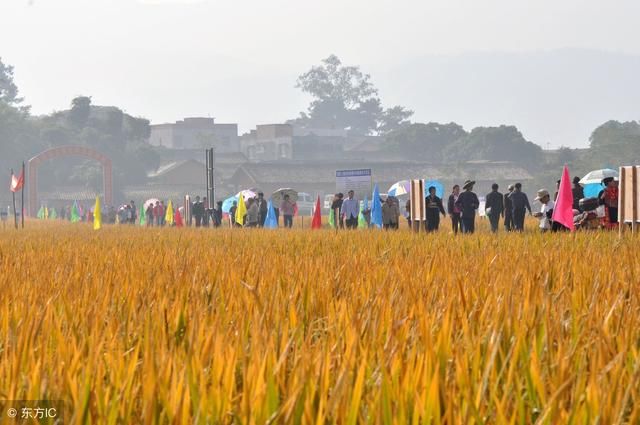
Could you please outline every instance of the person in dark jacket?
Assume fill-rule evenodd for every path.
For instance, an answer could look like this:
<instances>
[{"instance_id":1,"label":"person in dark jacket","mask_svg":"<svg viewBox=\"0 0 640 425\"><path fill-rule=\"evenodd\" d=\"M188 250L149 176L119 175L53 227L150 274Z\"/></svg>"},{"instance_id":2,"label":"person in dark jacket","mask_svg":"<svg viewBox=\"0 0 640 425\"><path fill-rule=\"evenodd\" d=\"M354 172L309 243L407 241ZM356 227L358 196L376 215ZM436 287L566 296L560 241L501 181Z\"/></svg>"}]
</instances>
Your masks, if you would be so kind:
<instances>
[{"instance_id":1,"label":"person in dark jacket","mask_svg":"<svg viewBox=\"0 0 640 425\"><path fill-rule=\"evenodd\" d=\"M221 226L222 222L222 215L223 213L222 208L223 202L221 201L217 201L216 206L216 207L213 211L213 224L216 228Z\"/></svg>"},{"instance_id":2,"label":"person in dark jacket","mask_svg":"<svg viewBox=\"0 0 640 425\"><path fill-rule=\"evenodd\" d=\"M442 201L436 194L436 189L433 185L428 188L429 195L425 198L426 216L426 220L427 232L433 232L438 230L439 226L440 217L439 216L440 212L446 218L446 213L444 209Z\"/></svg>"},{"instance_id":3,"label":"person in dark jacket","mask_svg":"<svg viewBox=\"0 0 640 425\"><path fill-rule=\"evenodd\" d=\"M584 198L584 189L580 184L580 177L575 176L573 180L572 197L573 195L573 209L577 210L581 210L580 209L579 201Z\"/></svg>"},{"instance_id":4,"label":"person in dark jacket","mask_svg":"<svg viewBox=\"0 0 640 425\"><path fill-rule=\"evenodd\" d=\"M473 191L473 187L476 182L467 180L463 186L464 191L460 195L455 205L461 210L462 228L462 232L472 234L475 230L475 219L476 211L479 206L479 200L477 196Z\"/></svg>"},{"instance_id":5,"label":"person in dark jacket","mask_svg":"<svg viewBox=\"0 0 640 425\"><path fill-rule=\"evenodd\" d=\"M448 199L448 204L447 211L451 218L453 231L456 235L460 229L461 231L461 213L460 209L456 205L456 203L460 194L460 188L457 184L453 186L452 191Z\"/></svg>"},{"instance_id":6,"label":"person in dark jacket","mask_svg":"<svg viewBox=\"0 0 640 425\"><path fill-rule=\"evenodd\" d=\"M498 192L499 185L495 183L492 186L492 192L486 195L485 212L489 219L491 226L491 231L495 233L498 229L500 216L503 215L504 207L504 198L502 193Z\"/></svg>"},{"instance_id":7,"label":"person in dark jacket","mask_svg":"<svg viewBox=\"0 0 640 425\"><path fill-rule=\"evenodd\" d=\"M204 214L204 204L200 201L200 197L196 195L196 199L192 206L192 214L195 218L195 223L196 227L201 227L202 221Z\"/></svg>"},{"instance_id":8,"label":"person in dark jacket","mask_svg":"<svg viewBox=\"0 0 640 425\"><path fill-rule=\"evenodd\" d=\"M529 203L527 195L522 191L522 183L516 183L514 190L509 196L511 201L514 227L514 230L521 232L524 230L524 225L526 210L528 211L531 216L532 212L531 207Z\"/></svg>"},{"instance_id":9,"label":"person in dark jacket","mask_svg":"<svg viewBox=\"0 0 640 425\"><path fill-rule=\"evenodd\" d=\"M505 229L508 233L513 230L513 223L512 204L510 196L514 189L514 185L510 184L508 187L508 192L504 194L503 201L504 213L504 223Z\"/></svg>"},{"instance_id":10,"label":"person in dark jacket","mask_svg":"<svg viewBox=\"0 0 640 425\"><path fill-rule=\"evenodd\" d=\"M343 201L343 197L344 197L343 193L338 193L334 196L331 207L334 213L334 221L337 230L338 227L342 229L344 227L343 223L341 219Z\"/></svg>"},{"instance_id":11,"label":"person in dark jacket","mask_svg":"<svg viewBox=\"0 0 640 425\"><path fill-rule=\"evenodd\" d=\"M259 192L258 194L257 203L259 211L259 218L258 225L259 227L263 227L265 222L268 210L268 206L267 202L264 198L264 194L263 192Z\"/></svg>"}]
</instances>

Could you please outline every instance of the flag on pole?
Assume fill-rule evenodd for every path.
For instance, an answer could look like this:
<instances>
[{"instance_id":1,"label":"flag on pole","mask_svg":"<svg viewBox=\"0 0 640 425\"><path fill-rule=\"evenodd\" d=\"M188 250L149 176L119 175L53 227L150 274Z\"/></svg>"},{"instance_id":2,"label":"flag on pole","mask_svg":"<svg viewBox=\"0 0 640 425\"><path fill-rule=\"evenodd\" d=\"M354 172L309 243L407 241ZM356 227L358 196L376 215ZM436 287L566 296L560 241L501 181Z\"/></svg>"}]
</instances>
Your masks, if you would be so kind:
<instances>
[{"instance_id":1,"label":"flag on pole","mask_svg":"<svg viewBox=\"0 0 640 425\"><path fill-rule=\"evenodd\" d=\"M56 208L52 208L49 218L52 219L56 219L58 218L57 213L57 212Z\"/></svg>"},{"instance_id":2,"label":"flag on pole","mask_svg":"<svg viewBox=\"0 0 640 425\"><path fill-rule=\"evenodd\" d=\"M146 213L144 210L144 203L142 203L140 209L140 214L139 225L141 226L145 226L146 224Z\"/></svg>"},{"instance_id":3,"label":"flag on pole","mask_svg":"<svg viewBox=\"0 0 640 425\"><path fill-rule=\"evenodd\" d=\"M276 219L275 212L271 198L268 202L267 211L267 213L264 224L264 227L270 229L274 229L278 227L278 223Z\"/></svg>"},{"instance_id":4,"label":"flag on pole","mask_svg":"<svg viewBox=\"0 0 640 425\"><path fill-rule=\"evenodd\" d=\"M336 228L335 216L335 212L333 208L330 209L329 220L329 226L332 228Z\"/></svg>"},{"instance_id":5,"label":"flag on pole","mask_svg":"<svg viewBox=\"0 0 640 425\"><path fill-rule=\"evenodd\" d=\"M368 226L364 212L368 207L368 200L366 196L362 205L361 205L359 214L358 219L358 228L367 228Z\"/></svg>"},{"instance_id":6,"label":"flag on pole","mask_svg":"<svg viewBox=\"0 0 640 425\"><path fill-rule=\"evenodd\" d=\"M555 204L552 215L552 221L557 222L570 229L571 230L575 230L573 219L573 197L569 172L569 168L565 165L564 167L557 198Z\"/></svg>"},{"instance_id":7,"label":"flag on pole","mask_svg":"<svg viewBox=\"0 0 640 425\"><path fill-rule=\"evenodd\" d=\"M180 208L176 209L174 218L175 226L179 228L182 227L183 227L183 222L181 214L179 209Z\"/></svg>"},{"instance_id":8,"label":"flag on pole","mask_svg":"<svg viewBox=\"0 0 640 425\"><path fill-rule=\"evenodd\" d=\"M101 210L100 199L97 195L94 207L93 216L93 230L97 230L101 229L101 223L102 219L101 214Z\"/></svg>"},{"instance_id":9,"label":"flag on pole","mask_svg":"<svg viewBox=\"0 0 640 425\"><path fill-rule=\"evenodd\" d=\"M45 206L44 209L44 219L49 219L49 212L48 207Z\"/></svg>"},{"instance_id":10,"label":"flag on pole","mask_svg":"<svg viewBox=\"0 0 640 425\"><path fill-rule=\"evenodd\" d=\"M321 211L320 198L318 195L316 203L313 217L311 225L312 230L313 229L320 229L322 226Z\"/></svg>"},{"instance_id":11,"label":"flag on pole","mask_svg":"<svg viewBox=\"0 0 640 425\"><path fill-rule=\"evenodd\" d=\"M43 220L41 219L45 219L45 213L44 206L41 206L37 213L37 218Z\"/></svg>"},{"instance_id":12,"label":"flag on pole","mask_svg":"<svg viewBox=\"0 0 640 425\"><path fill-rule=\"evenodd\" d=\"M165 217L165 222L170 226L174 224L174 212L172 202L172 200L169 200L166 210Z\"/></svg>"},{"instance_id":13,"label":"flag on pole","mask_svg":"<svg viewBox=\"0 0 640 425\"><path fill-rule=\"evenodd\" d=\"M240 226L244 226L244 218L247 212L246 206L244 201L244 197L240 194L235 214L235 222L239 224Z\"/></svg>"},{"instance_id":14,"label":"flag on pole","mask_svg":"<svg viewBox=\"0 0 640 425\"><path fill-rule=\"evenodd\" d=\"M371 225L381 228L383 227L382 216L382 206L380 200L378 185L376 184L373 191L372 197L371 220Z\"/></svg>"},{"instance_id":15,"label":"flag on pole","mask_svg":"<svg viewBox=\"0 0 640 425\"><path fill-rule=\"evenodd\" d=\"M75 200L71 210L71 214L70 221L73 223L79 222L80 220L80 214L78 208L77 202Z\"/></svg>"},{"instance_id":16,"label":"flag on pole","mask_svg":"<svg viewBox=\"0 0 640 425\"><path fill-rule=\"evenodd\" d=\"M20 174L20 175L16 177L12 171L10 187L10 191L14 193L17 192L23 188L24 184L24 169Z\"/></svg>"}]
</instances>

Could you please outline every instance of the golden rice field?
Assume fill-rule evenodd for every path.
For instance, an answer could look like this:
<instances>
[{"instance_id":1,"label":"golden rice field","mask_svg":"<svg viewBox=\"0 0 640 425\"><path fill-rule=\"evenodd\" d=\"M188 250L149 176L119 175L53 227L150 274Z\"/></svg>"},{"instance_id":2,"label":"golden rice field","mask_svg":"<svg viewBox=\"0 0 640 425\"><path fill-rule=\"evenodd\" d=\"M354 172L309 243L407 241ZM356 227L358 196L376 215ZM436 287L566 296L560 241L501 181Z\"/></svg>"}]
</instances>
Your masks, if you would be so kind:
<instances>
[{"instance_id":1,"label":"golden rice field","mask_svg":"<svg viewBox=\"0 0 640 425\"><path fill-rule=\"evenodd\" d=\"M63 399L69 407L68 424L244 424L287 423L456 424L640 424L640 282L639 239L627 234L621 241L615 233L540 235L532 229L524 234L488 234L485 222L476 236L454 237L446 225L438 235L416 235L409 232L355 231L150 229L106 226L96 233L87 225L27 223L27 230L0 229L0 399Z\"/></svg>"}]
</instances>

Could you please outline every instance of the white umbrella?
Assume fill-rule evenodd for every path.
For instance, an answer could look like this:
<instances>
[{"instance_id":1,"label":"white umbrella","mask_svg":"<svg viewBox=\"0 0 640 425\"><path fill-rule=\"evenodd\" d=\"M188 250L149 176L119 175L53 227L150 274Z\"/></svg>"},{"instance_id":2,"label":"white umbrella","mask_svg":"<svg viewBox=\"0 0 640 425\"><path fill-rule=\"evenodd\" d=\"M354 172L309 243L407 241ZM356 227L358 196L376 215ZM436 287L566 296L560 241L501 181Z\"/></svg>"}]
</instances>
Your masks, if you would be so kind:
<instances>
[{"instance_id":1,"label":"white umbrella","mask_svg":"<svg viewBox=\"0 0 640 425\"><path fill-rule=\"evenodd\" d=\"M410 189L410 182L407 180L403 180L394 184L389 188L388 193L389 196L399 196L404 195L409 193Z\"/></svg>"},{"instance_id":2,"label":"white umbrella","mask_svg":"<svg viewBox=\"0 0 640 425\"><path fill-rule=\"evenodd\" d=\"M272 200L275 204L279 206L279 205L284 199L284 195L289 195L289 202L297 202L298 198L298 192L293 189L289 188L281 188L277 190L272 194Z\"/></svg>"},{"instance_id":3,"label":"white umbrella","mask_svg":"<svg viewBox=\"0 0 640 425\"><path fill-rule=\"evenodd\" d=\"M246 189L248 190L244 190L240 191L236 196L239 198L242 194L244 201L248 201L246 200L257 197L257 195L254 191L250 190Z\"/></svg>"},{"instance_id":4,"label":"white umbrella","mask_svg":"<svg viewBox=\"0 0 640 425\"><path fill-rule=\"evenodd\" d=\"M579 183L582 185L595 184L601 184L603 179L610 177L616 178L620 177L618 171L611 169L602 169L596 170L590 172L581 179Z\"/></svg>"},{"instance_id":5,"label":"white umbrella","mask_svg":"<svg viewBox=\"0 0 640 425\"><path fill-rule=\"evenodd\" d=\"M149 205L155 206L158 201L159 203L159 200L155 198L151 198L144 202L143 207L143 211L147 212L146 211Z\"/></svg>"}]
</instances>

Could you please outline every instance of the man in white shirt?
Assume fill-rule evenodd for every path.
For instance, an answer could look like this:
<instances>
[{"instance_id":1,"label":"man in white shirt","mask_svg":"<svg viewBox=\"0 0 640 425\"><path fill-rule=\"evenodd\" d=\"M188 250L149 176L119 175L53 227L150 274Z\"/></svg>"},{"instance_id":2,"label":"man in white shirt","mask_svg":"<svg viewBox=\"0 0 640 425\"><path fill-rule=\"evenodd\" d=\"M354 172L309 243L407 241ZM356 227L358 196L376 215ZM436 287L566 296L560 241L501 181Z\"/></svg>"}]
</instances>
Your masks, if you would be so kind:
<instances>
[{"instance_id":1,"label":"man in white shirt","mask_svg":"<svg viewBox=\"0 0 640 425\"><path fill-rule=\"evenodd\" d=\"M354 196L354 191L350 190L348 193L348 198L343 201L342 208L342 212L343 218L345 222L345 227L349 229L353 229L357 228L358 223L359 207L359 202Z\"/></svg>"},{"instance_id":2,"label":"man in white shirt","mask_svg":"<svg viewBox=\"0 0 640 425\"><path fill-rule=\"evenodd\" d=\"M537 196L534 201L539 201L542 205L540 212L534 213L534 217L540 218L540 221L539 227L543 233L552 229L552 223L551 219L553 211L555 204L553 200L551 200L549 193L546 189L542 189L537 191Z\"/></svg>"}]
</instances>

